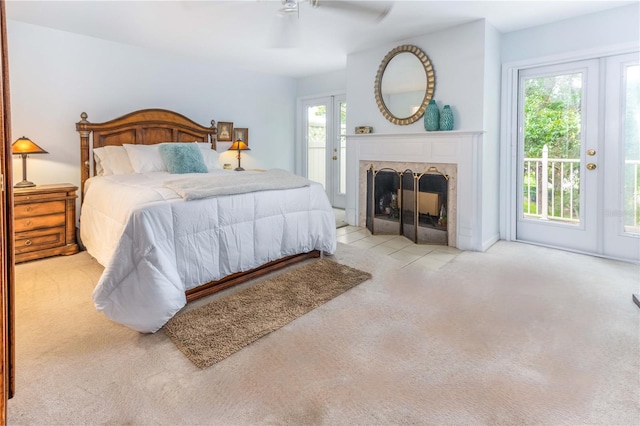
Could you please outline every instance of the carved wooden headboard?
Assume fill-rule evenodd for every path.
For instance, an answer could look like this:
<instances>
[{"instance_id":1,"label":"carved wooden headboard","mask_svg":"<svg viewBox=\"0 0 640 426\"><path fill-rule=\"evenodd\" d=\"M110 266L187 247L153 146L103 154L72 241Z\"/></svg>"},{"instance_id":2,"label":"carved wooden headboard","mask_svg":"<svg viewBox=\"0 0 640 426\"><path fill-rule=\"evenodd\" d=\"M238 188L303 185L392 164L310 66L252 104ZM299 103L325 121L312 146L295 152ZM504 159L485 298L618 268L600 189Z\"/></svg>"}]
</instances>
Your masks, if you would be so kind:
<instances>
[{"instance_id":1,"label":"carved wooden headboard","mask_svg":"<svg viewBox=\"0 0 640 426\"><path fill-rule=\"evenodd\" d=\"M81 159L81 194L84 194L84 183L90 176L91 170L95 170L90 161L92 149L109 145L120 146L124 144L154 144L164 142L210 142L212 149L216 149L216 132L215 120L211 121L211 127L204 127L178 113L162 109L145 109L129 113L121 117L102 123L91 123L86 120L88 116L84 111L81 115L81 120L75 126L80 135ZM91 133L93 133L93 142L91 150L89 141Z\"/></svg>"}]
</instances>

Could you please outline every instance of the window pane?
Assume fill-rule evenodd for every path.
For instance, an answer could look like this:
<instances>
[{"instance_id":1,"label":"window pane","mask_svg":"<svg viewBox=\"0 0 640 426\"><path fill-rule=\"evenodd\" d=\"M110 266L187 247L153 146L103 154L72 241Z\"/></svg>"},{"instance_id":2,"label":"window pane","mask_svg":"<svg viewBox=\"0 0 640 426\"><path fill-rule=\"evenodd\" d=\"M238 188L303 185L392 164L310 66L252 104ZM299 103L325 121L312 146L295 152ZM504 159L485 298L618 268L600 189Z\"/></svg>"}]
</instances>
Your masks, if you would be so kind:
<instances>
[{"instance_id":1,"label":"window pane","mask_svg":"<svg viewBox=\"0 0 640 426\"><path fill-rule=\"evenodd\" d=\"M626 89L624 119L624 150L625 154L624 177L624 216L625 232L634 233L640 233L640 175L639 171L640 163L640 64L626 67Z\"/></svg>"},{"instance_id":2,"label":"window pane","mask_svg":"<svg viewBox=\"0 0 640 426\"><path fill-rule=\"evenodd\" d=\"M580 219L580 164L582 109L582 73L567 74L526 79L524 83L524 137L523 216L528 219L554 220L577 225Z\"/></svg>"},{"instance_id":3,"label":"window pane","mask_svg":"<svg viewBox=\"0 0 640 426\"><path fill-rule=\"evenodd\" d=\"M339 129L340 151L340 161L339 192L342 194L346 194L346 102L340 102L340 125Z\"/></svg>"},{"instance_id":4,"label":"window pane","mask_svg":"<svg viewBox=\"0 0 640 426\"><path fill-rule=\"evenodd\" d=\"M321 183L326 189L326 143L327 139L326 118L326 105L316 105L318 106L308 107L307 112L307 124L308 158L307 157L308 171L308 179Z\"/></svg>"}]
</instances>

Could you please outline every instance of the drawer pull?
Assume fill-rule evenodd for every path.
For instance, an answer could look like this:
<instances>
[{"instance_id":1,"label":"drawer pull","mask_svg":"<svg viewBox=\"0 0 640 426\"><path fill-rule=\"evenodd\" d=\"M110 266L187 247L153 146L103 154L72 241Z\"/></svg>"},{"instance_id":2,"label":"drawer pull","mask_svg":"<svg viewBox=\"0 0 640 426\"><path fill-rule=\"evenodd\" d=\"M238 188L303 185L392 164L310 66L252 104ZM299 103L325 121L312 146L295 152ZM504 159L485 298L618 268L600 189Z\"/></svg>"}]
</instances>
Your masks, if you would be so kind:
<instances>
[{"instance_id":1,"label":"drawer pull","mask_svg":"<svg viewBox=\"0 0 640 426\"><path fill-rule=\"evenodd\" d=\"M28 220L25 222L27 226L30 226L32 223L32 221L30 220Z\"/></svg>"},{"instance_id":2,"label":"drawer pull","mask_svg":"<svg viewBox=\"0 0 640 426\"><path fill-rule=\"evenodd\" d=\"M26 245L24 246L28 246L32 245L32 241L30 240L26 240L24 244Z\"/></svg>"},{"instance_id":3,"label":"drawer pull","mask_svg":"<svg viewBox=\"0 0 640 426\"><path fill-rule=\"evenodd\" d=\"M27 212L31 212L32 211L32 207L31 206L27 206L26 210Z\"/></svg>"}]
</instances>

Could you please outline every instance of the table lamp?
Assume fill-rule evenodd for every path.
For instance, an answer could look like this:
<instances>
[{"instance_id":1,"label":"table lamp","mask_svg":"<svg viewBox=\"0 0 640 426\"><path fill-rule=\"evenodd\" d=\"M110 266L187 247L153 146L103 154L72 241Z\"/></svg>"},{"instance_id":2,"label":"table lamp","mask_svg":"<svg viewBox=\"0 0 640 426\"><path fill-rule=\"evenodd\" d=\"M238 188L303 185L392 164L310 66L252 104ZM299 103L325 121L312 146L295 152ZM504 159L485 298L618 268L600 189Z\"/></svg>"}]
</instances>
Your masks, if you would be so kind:
<instances>
[{"instance_id":1,"label":"table lamp","mask_svg":"<svg viewBox=\"0 0 640 426\"><path fill-rule=\"evenodd\" d=\"M17 154L22 156L22 174L23 180L15 184L14 187L17 188L31 187L36 186L34 183L27 180L27 174L26 159L28 154L44 154L49 153L24 136L15 141L12 145L12 154Z\"/></svg>"},{"instance_id":2,"label":"table lamp","mask_svg":"<svg viewBox=\"0 0 640 426\"><path fill-rule=\"evenodd\" d=\"M237 156L238 162L238 167L233 170L238 171L244 171L244 167L243 169L240 164L241 158L241 151L244 150L250 150L250 148L241 140L236 140L229 148L229 150L237 150L238 152Z\"/></svg>"}]
</instances>

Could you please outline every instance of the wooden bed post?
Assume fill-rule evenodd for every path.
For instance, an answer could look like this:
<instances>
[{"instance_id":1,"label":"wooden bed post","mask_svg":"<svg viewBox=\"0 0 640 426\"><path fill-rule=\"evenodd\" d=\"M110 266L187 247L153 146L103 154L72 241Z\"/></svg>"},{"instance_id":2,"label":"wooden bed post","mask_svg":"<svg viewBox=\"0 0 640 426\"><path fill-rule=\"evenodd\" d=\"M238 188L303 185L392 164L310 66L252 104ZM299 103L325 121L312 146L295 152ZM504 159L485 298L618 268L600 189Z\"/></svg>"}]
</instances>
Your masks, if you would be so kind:
<instances>
[{"instance_id":1,"label":"wooden bed post","mask_svg":"<svg viewBox=\"0 0 640 426\"><path fill-rule=\"evenodd\" d=\"M76 130L80 133L81 156L81 163L80 167L81 171L81 187L80 191L81 203L83 200L85 181L90 177L89 146L89 138L91 131L87 129L87 125L90 124L87 120L88 116L86 112L81 112L81 121L76 124Z\"/></svg>"},{"instance_id":2,"label":"wooden bed post","mask_svg":"<svg viewBox=\"0 0 640 426\"><path fill-rule=\"evenodd\" d=\"M216 150L217 148L217 129L215 120L211 120L211 125L210 130L211 128L210 135L210 141L212 149Z\"/></svg>"}]
</instances>

